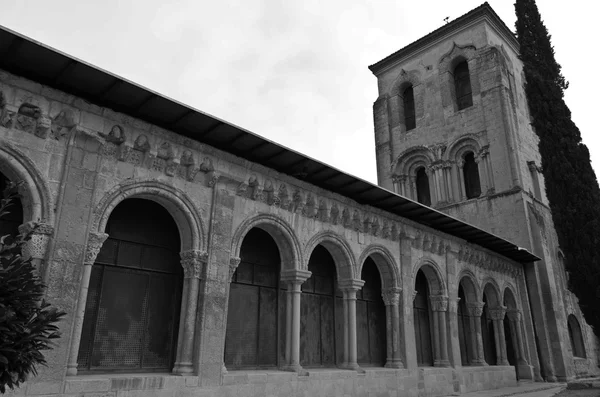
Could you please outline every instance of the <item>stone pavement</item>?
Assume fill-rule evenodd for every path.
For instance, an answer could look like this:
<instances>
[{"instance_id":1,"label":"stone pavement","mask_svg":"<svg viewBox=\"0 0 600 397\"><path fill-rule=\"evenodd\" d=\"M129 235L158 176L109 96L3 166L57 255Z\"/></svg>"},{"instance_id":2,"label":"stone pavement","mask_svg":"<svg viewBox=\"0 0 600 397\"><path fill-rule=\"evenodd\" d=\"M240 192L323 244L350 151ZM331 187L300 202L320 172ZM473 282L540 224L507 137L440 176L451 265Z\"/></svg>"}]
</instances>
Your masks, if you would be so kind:
<instances>
[{"instance_id":1,"label":"stone pavement","mask_svg":"<svg viewBox=\"0 0 600 397\"><path fill-rule=\"evenodd\" d=\"M525 382L517 384L519 386L501 388L499 389L471 392L462 394L453 394L453 396L470 397L505 397L509 396L528 397L550 397L555 395L566 388L566 384L558 383L536 383Z\"/></svg>"}]
</instances>

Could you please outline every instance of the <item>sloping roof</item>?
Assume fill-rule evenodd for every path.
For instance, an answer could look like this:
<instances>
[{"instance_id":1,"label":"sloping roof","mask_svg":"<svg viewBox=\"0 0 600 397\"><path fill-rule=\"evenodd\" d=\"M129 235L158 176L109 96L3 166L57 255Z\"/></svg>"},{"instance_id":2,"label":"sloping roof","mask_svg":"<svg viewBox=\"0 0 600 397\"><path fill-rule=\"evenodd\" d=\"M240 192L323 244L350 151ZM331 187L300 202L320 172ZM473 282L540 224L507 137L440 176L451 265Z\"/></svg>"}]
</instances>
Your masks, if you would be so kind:
<instances>
[{"instance_id":1,"label":"sloping roof","mask_svg":"<svg viewBox=\"0 0 600 397\"><path fill-rule=\"evenodd\" d=\"M0 68L12 73L79 97L99 106L106 107L153 124L275 170L327 190L347 197L361 204L369 205L428 226L486 248L517 261L525 263L540 260L536 256L506 240L464 222L341 171L227 122L166 97L44 45L10 30L0 26Z\"/></svg>"},{"instance_id":2,"label":"sloping roof","mask_svg":"<svg viewBox=\"0 0 600 397\"><path fill-rule=\"evenodd\" d=\"M450 34L456 29L483 16L487 16L504 35L507 41L515 47L515 49L519 47L517 40L512 32L487 2L486 2L465 14L443 25L439 28L395 52L374 64L368 67L376 75L388 65L410 54L414 51Z\"/></svg>"}]
</instances>

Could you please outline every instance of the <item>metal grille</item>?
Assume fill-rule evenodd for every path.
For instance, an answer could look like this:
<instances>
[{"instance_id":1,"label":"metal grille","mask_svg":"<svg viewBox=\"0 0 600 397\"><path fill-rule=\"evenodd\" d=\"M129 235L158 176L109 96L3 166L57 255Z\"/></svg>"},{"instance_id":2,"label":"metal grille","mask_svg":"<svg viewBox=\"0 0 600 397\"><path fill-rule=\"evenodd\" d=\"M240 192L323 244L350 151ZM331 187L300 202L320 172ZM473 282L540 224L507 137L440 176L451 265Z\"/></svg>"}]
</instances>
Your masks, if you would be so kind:
<instances>
[{"instance_id":1,"label":"metal grille","mask_svg":"<svg viewBox=\"0 0 600 397\"><path fill-rule=\"evenodd\" d=\"M165 248L114 239L108 239L98 256L98 260L92 270L78 360L78 369L93 371L116 371L169 370L174 360L174 347L179 311L181 276L176 258L176 254Z\"/></svg>"}]
</instances>

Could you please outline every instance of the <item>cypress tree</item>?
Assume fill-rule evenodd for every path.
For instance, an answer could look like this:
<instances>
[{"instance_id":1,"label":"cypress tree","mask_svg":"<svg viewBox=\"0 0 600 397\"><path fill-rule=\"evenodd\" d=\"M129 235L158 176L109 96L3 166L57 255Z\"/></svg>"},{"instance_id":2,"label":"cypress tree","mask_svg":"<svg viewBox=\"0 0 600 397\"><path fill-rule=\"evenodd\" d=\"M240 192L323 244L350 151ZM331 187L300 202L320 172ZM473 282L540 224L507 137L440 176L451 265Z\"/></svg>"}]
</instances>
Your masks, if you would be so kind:
<instances>
[{"instance_id":1,"label":"cypress tree","mask_svg":"<svg viewBox=\"0 0 600 397\"><path fill-rule=\"evenodd\" d=\"M516 0L515 6L517 18L516 27L525 79L525 91L530 112L532 126L539 139L539 148L546 191L559 244L565 255L565 268L569 275L569 288L577 297L586 322L594 329L596 336L600 337L600 189L590 161L589 151L582 142L579 129L571 119L571 113L564 100L564 90L568 88L568 84L561 72L561 66L557 63L549 34L542 20L534 0Z\"/></svg>"}]
</instances>

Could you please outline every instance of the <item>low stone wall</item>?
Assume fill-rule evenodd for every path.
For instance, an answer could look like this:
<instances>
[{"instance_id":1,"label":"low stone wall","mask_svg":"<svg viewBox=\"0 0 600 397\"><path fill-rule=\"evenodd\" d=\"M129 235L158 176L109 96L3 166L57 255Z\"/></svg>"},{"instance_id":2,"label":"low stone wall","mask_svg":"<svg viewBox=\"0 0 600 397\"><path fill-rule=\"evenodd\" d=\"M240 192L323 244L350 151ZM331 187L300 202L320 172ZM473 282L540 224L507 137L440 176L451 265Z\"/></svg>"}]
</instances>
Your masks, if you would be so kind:
<instances>
[{"instance_id":1,"label":"low stone wall","mask_svg":"<svg viewBox=\"0 0 600 397\"><path fill-rule=\"evenodd\" d=\"M483 367L463 367L458 374L461 393L493 389L504 387L515 386L517 385L517 381L514 366L485 366Z\"/></svg>"},{"instance_id":2,"label":"low stone wall","mask_svg":"<svg viewBox=\"0 0 600 397\"><path fill-rule=\"evenodd\" d=\"M311 369L305 377L292 372L274 371L233 371L223 375L221 387L199 387L197 376L156 375L150 374L128 375L88 375L71 377L62 382L53 383L43 382L30 384L13 393L9 392L7 396L24 396L113 397L234 397L292 396L303 397L359 396L432 397L449 395L458 391L465 392L503 387L516 385L514 367L487 367L457 368L420 368L416 370L376 368L366 368L363 373L349 370L325 369Z\"/></svg>"}]
</instances>

